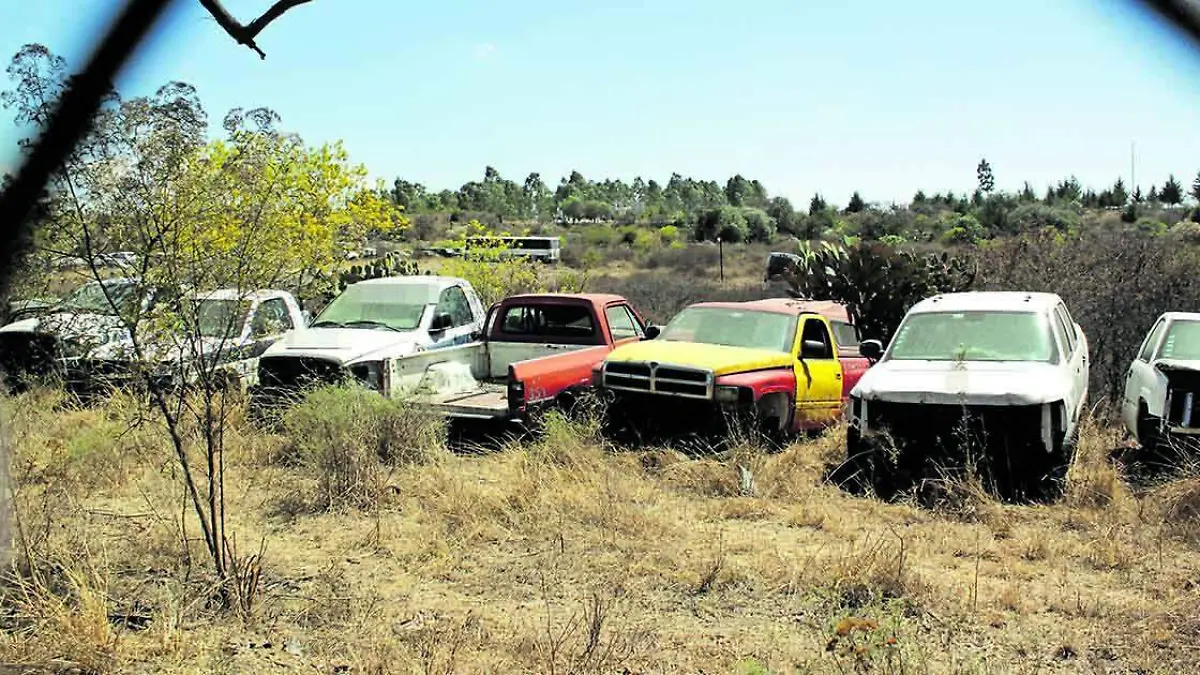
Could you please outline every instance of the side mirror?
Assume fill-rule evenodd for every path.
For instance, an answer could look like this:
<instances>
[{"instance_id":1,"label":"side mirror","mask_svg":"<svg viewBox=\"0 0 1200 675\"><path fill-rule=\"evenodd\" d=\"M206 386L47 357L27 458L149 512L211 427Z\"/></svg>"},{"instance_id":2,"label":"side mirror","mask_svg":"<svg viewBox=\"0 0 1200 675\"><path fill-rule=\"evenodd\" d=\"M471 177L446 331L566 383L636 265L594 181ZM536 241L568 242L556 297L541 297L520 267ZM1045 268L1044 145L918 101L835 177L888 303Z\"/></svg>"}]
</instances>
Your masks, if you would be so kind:
<instances>
[{"instance_id":1,"label":"side mirror","mask_svg":"<svg viewBox=\"0 0 1200 675\"><path fill-rule=\"evenodd\" d=\"M872 361L877 361L882 357L884 349L882 344L879 340L873 339L867 339L860 342L860 353L866 358Z\"/></svg>"},{"instance_id":2,"label":"side mirror","mask_svg":"<svg viewBox=\"0 0 1200 675\"><path fill-rule=\"evenodd\" d=\"M440 313L435 315L432 321L430 329L431 332L440 332L449 328L453 322L452 317L447 313Z\"/></svg>"},{"instance_id":3,"label":"side mirror","mask_svg":"<svg viewBox=\"0 0 1200 675\"><path fill-rule=\"evenodd\" d=\"M660 327L653 325L648 325L645 329L645 339L651 340L657 338L661 333Z\"/></svg>"},{"instance_id":4,"label":"side mirror","mask_svg":"<svg viewBox=\"0 0 1200 675\"><path fill-rule=\"evenodd\" d=\"M824 342L817 340L803 340L801 347L800 359L821 358L825 356L827 350Z\"/></svg>"}]
</instances>

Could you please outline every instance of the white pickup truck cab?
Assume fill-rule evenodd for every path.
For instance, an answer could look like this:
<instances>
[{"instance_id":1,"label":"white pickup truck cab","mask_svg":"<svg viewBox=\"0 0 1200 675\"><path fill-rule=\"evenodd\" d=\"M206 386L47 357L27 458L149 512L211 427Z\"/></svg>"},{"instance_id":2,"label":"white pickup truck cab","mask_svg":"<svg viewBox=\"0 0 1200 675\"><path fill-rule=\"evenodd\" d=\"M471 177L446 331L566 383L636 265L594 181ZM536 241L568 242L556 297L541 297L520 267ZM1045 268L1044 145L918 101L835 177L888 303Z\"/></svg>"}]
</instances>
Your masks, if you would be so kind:
<instances>
[{"instance_id":1,"label":"white pickup truck cab","mask_svg":"<svg viewBox=\"0 0 1200 675\"><path fill-rule=\"evenodd\" d=\"M120 277L85 283L40 316L13 322L0 328L0 374L8 387L19 389L32 382L49 379L68 380L76 376L82 360L96 349L130 339L128 324L122 317L138 314L170 295L160 289L147 289L138 279Z\"/></svg>"},{"instance_id":2,"label":"white pickup truck cab","mask_svg":"<svg viewBox=\"0 0 1200 675\"><path fill-rule=\"evenodd\" d=\"M1137 355L1128 368L1123 396L1122 415L1124 425L1144 449L1154 451L1163 440L1171 444L1183 438L1200 438L1200 313L1168 312L1159 316L1145 337Z\"/></svg>"},{"instance_id":3,"label":"white pickup truck cab","mask_svg":"<svg viewBox=\"0 0 1200 675\"><path fill-rule=\"evenodd\" d=\"M251 389L251 408L260 409L282 403L281 397L311 382L333 383L347 374L376 389L385 380L379 368L383 361L473 342L481 333L486 312L478 295L469 282L460 278L420 275L380 278L359 282L348 287L318 314L306 329L291 332L265 350L259 360L257 386Z\"/></svg>"},{"instance_id":4,"label":"white pickup truck cab","mask_svg":"<svg viewBox=\"0 0 1200 675\"><path fill-rule=\"evenodd\" d=\"M973 463L997 492L1017 495L1052 487L1047 482L1064 475L1072 457L1088 392L1088 342L1057 294L1020 292L966 292L938 295L919 302L906 315L885 351L850 392L847 470L862 469L878 491L893 491L907 482L926 477L943 467Z\"/></svg>"}]
</instances>

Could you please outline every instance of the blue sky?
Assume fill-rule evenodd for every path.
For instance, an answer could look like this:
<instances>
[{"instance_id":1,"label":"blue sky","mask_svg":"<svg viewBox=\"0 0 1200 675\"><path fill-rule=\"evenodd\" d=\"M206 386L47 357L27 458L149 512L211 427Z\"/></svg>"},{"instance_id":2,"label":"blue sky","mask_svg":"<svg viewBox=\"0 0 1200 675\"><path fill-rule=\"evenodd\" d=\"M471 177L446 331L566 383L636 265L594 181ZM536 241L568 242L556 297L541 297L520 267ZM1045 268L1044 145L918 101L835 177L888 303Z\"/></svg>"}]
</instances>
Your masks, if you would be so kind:
<instances>
[{"instance_id":1,"label":"blue sky","mask_svg":"<svg viewBox=\"0 0 1200 675\"><path fill-rule=\"evenodd\" d=\"M842 204L856 188L870 201L907 201L915 190L972 190L979 157L990 159L1000 188L1017 190L1025 179L1040 188L1071 173L1098 188L1130 173L1130 142L1136 142L1138 183L1161 183L1170 171L1189 184L1200 168L1200 54L1124 0L1008 0L1004 2L838 0L613 0L603 3L559 0L399 2L392 0L316 0L285 15L258 38L267 60L229 40L194 0L177 0L173 10L118 84L124 96L148 93L170 79L195 84L215 125L230 107L269 106L310 142L343 139L353 158L389 181L397 174L441 190L481 177L486 164L517 181L538 170L551 185L575 168L589 178L668 178L671 172L722 181L738 171L803 206L815 190ZM79 66L115 0L0 0L0 53L6 61L24 42L39 41ZM14 167L17 128L0 120L0 167ZM231 12L247 21L270 4L269 0L225 0Z\"/></svg>"}]
</instances>

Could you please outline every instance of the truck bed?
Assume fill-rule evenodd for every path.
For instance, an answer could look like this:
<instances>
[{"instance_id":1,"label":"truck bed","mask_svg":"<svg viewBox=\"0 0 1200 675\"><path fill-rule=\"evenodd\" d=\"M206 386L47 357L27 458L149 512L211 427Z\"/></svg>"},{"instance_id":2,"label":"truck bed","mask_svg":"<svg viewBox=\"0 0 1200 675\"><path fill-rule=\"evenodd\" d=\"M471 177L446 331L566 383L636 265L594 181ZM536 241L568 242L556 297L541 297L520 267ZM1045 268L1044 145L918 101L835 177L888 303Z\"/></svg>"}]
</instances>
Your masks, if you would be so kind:
<instances>
[{"instance_id":1,"label":"truck bed","mask_svg":"<svg viewBox=\"0 0 1200 675\"><path fill-rule=\"evenodd\" d=\"M461 392L446 394L438 394L432 397L428 405L433 411L450 416L477 419L498 419L506 417L509 412L506 387L502 384L494 383L483 383L480 389L470 392Z\"/></svg>"}]
</instances>

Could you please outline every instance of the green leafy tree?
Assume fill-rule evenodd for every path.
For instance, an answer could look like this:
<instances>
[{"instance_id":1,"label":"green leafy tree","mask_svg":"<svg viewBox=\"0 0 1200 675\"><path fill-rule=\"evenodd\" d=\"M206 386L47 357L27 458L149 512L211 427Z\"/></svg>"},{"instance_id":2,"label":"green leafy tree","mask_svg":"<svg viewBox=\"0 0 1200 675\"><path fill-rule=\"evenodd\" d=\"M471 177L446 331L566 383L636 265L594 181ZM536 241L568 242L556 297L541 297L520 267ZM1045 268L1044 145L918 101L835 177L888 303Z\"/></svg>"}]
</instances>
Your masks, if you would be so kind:
<instances>
[{"instance_id":1,"label":"green leafy tree","mask_svg":"<svg viewBox=\"0 0 1200 675\"><path fill-rule=\"evenodd\" d=\"M1171 174L1159 194L1161 201L1170 206L1174 206L1180 204L1183 199L1183 191L1180 182Z\"/></svg>"},{"instance_id":2,"label":"green leafy tree","mask_svg":"<svg viewBox=\"0 0 1200 675\"><path fill-rule=\"evenodd\" d=\"M1143 202L1145 198L1139 186L1135 186L1134 191L1131 196L1132 201L1139 204Z\"/></svg>"},{"instance_id":3,"label":"green leafy tree","mask_svg":"<svg viewBox=\"0 0 1200 675\"><path fill-rule=\"evenodd\" d=\"M770 199L766 209L767 213L776 224L778 231L793 235L800 234L800 220L790 201L782 196Z\"/></svg>"},{"instance_id":4,"label":"green leafy tree","mask_svg":"<svg viewBox=\"0 0 1200 675\"><path fill-rule=\"evenodd\" d=\"M753 198L753 189L750 181L745 178L741 174L737 174L729 179L725 185L724 192L728 204L736 207L749 206Z\"/></svg>"},{"instance_id":5,"label":"green leafy tree","mask_svg":"<svg viewBox=\"0 0 1200 675\"><path fill-rule=\"evenodd\" d=\"M985 158L981 160L977 167L978 190L985 194L991 194L994 190L995 183L992 168Z\"/></svg>"},{"instance_id":6,"label":"green leafy tree","mask_svg":"<svg viewBox=\"0 0 1200 675\"><path fill-rule=\"evenodd\" d=\"M1027 181L1024 183L1020 198L1020 202L1033 202L1037 201L1037 196L1031 184Z\"/></svg>"},{"instance_id":7,"label":"green leafy tree","mask_svg":"<svg viewBox=\"0 0 1200 675\"><path fill-rule=\"evenodd\" d=\"M927 203L928 199L926 195L922 190L918 190L915 194L912 200L913 205L923 205Z\"/></svg>"},{"instance_id":8,"label":"green leafy tree","mask_svg":"<svg viewBox=\"0 0 1200 675\"><path fill-rule=\"evenodd\" d=\"M1191 190L1191 196L1199 202L1200 202L1200 172L1198 172L1196 177L1193 182Z\"/></svg>"},{"instance_id":9,"label":"green leafy tree","mask_svg":"<svg viewBox=\"0 0 1200 675\"><path fill-rule=\"evenodd\" d=\"M760 209L752 208L747 208L742 211L747 227L747 241L768 243L772 241L777 231L777 223L768 213Z\"/></svg>"},{"instance_id":10,"label":"green leafy tree","mask_svg":"<svg viewBox=\"0 0 1200 675\"><path fill-rule=\"evenodd\" d=\"M1160 196L1158 190L1156 186L1152 184L1146 196L1146 201L1150 203L1156 203L1160 201Z\"/></svg>"},{"instance_id":11,"label":"green leafy tree","mask_svg":"<svg viewBox=\"0 0 1200 675\"><path fill-rule=\"evenodd\" d=\"M1110 206L1124 206L1129 199L1129 195L1122 179L1118 178L1111 189L1110 200Z\"/></svg>"},{"instance_id":12,"label":"green leafy tree","mask_svg":"<svg viewBox=\"0 0 1200 675\"><path fill-rule=\"evenodd\" d=\"M811 216L824 211L828 208L826 202L820 194L816 192L810 201L808 212L810 216Z\"/></svg>"},{"instance_id":13,"label":"green leafy tree","mask_svg":"<svg viewBox=\"0 0 1200 675\"><path fill-rule=\"evenodd\" d=\"M735 207L725 206L703 211L697 219L694 231L694 238L698 241L713 241L719 236L724 242L738 243L746 240L749 235L749 226L742 209Z\"/></svg>"},{"instance_id":14,"label":"green leafy tree","mask_svg":"<svg viewBox=\"0 0 1200 675\"><path fill-rule=\"evenodd\" d=\"M846 213L858 213L863 211L866 207L865 203L858 191L854 191L846 209Z\"/></svg>"}]
</instances>

